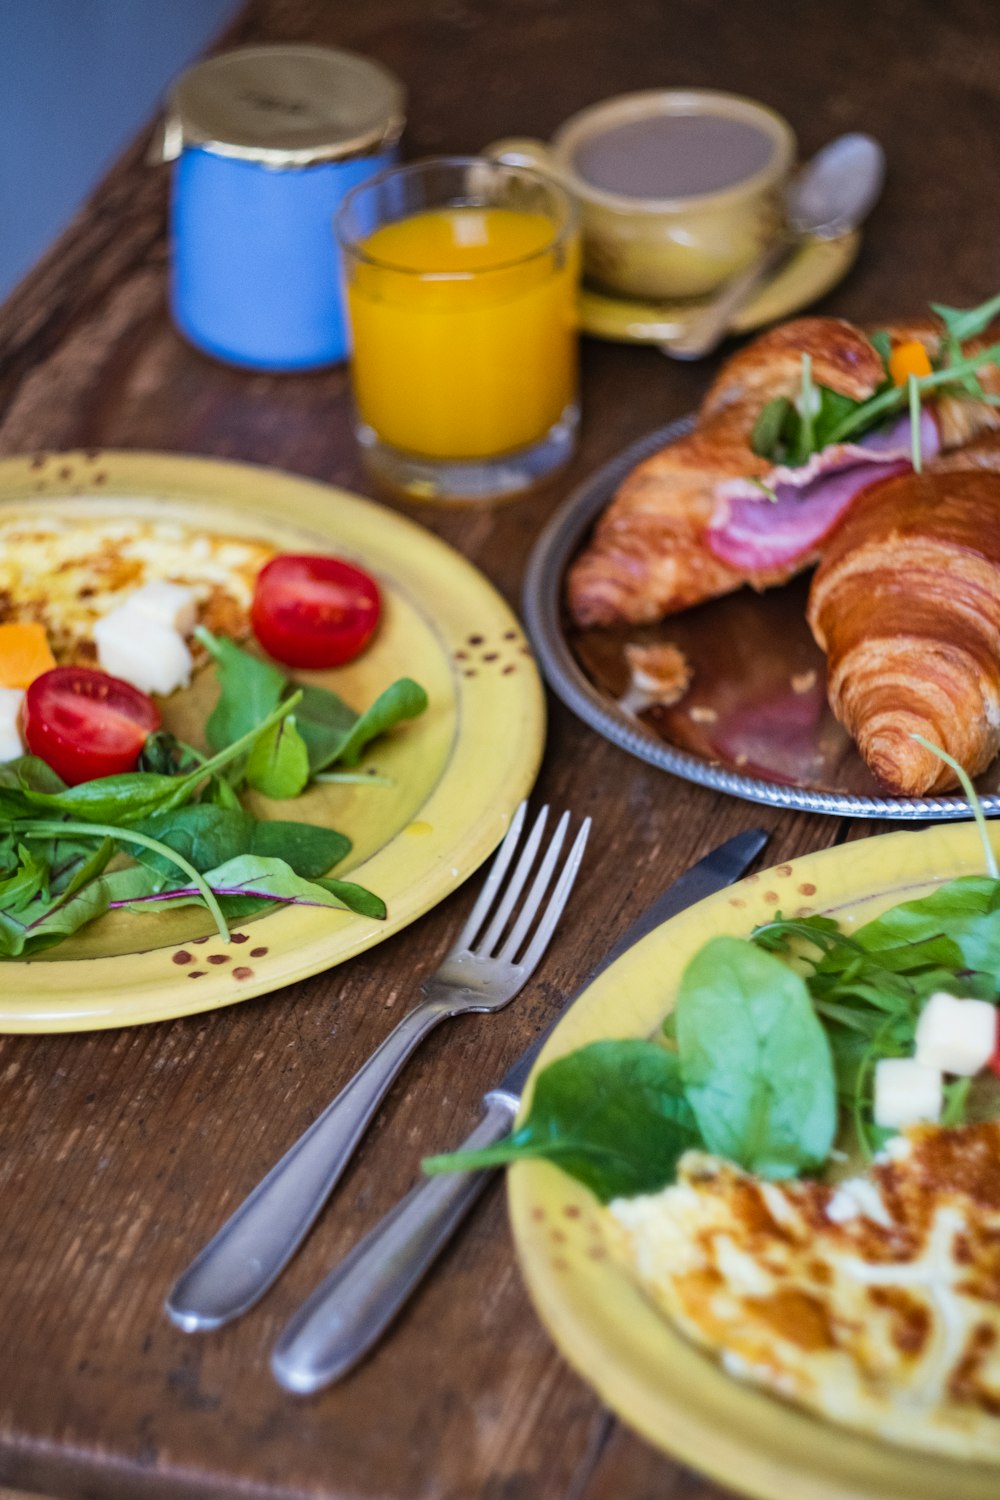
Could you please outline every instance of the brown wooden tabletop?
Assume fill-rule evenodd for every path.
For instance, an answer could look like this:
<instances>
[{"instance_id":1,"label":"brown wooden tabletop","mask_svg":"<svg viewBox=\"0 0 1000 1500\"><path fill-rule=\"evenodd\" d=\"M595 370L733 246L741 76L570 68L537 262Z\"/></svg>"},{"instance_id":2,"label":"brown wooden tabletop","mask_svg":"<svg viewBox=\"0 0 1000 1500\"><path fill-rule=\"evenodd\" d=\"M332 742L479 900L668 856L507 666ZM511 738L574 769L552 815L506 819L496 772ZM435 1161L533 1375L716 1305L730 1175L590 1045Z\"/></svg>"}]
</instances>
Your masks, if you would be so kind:
<instances>
[{"instance_id":1,"label":"brown wooden tabletop","mask_svg":"<svg viewBox=\"0 0 1000 1500\"><path fill-rule=\"evenodd\" d=\"M771 830L769 862L872 831L870 827L758 808L677 781L606 743L553 700L538 796L594 816L596 833L568 920L532 989L500 1020L469 1017L436 1034L404 1072L317 1231L272 1294L249 1317L213 1336L187 1337L164 1320L161 1300L174 1275L387 1032L410 997L411 976L433 966L455 933L472 893L462 888L410 929L326 975L208 1016L116 1032L0 1040L2 1222L0 1244L0 1483L60 1497L322 1497L326 1500L720 1499L722 1491L633 1437L560 1359L533 1313L515 1265L500 1184L494 1185L383 1347L341 1386L306 1401L282 1393L266 1370L270 1347L289 1315L324 1272L414 1181L422 1152L459 1140L476 1120L478 1099L640 907L683 867L727 835L759 823ZM578 107L625 90L676 84L720 87L763 98L794 122L805 155L842 130L867 129L886 145L890 176L855 270L819 307L863 322L921 310L929 299L970 306L998 287L995 149L1000 136L1000 22L993 0L842 0L830 6L787 0L392 0L258 0L242 14L226 41L304 40L350 47L387 63L411 91L406 155L475 150L502 134L547 134ZM141 140L0 314L0 449L5 454L78 447L159 449L253 461L367 491L351 432L345 370L285 378L239 373L203 359L173 332L164 302L166 174L144 166ZM667 363L655 350L584 341L583 438L573 468L539 495L482 512L402 507L474 560L516 606L524 563L541 526L570 488L630 441L695 404L711 369Z\"/></svg>"}]
</instances>

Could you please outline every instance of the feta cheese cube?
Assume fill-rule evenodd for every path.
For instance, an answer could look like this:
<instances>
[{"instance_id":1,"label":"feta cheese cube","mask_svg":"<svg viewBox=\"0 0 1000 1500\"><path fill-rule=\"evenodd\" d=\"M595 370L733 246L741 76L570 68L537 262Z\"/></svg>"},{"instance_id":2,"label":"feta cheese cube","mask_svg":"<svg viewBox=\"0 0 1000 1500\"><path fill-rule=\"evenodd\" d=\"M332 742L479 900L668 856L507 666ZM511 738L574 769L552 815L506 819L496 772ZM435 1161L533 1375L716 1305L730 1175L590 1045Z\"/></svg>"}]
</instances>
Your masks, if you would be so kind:
<instances>
[{"instance_id":1,"label":"feta cheese cube","mask_svg":"<svg viewBox=\"0 0 1000 1500\"><path fill-rule=\"evenodd\" d=\"M189 682L193 664L191 655L181 635L175 630L126 604L112 611L96 622L93 633L100 667L111 675L118 677L147 693L168 694Z\"/></svg>"},{"instance_id":2,"label":"feta cheese cube","mask_svg":"<svg viewBox=\"0 0 1000 1500\"><path fill-rule=\"evenodd\" d=\"M918 1020L916 1031L916 1060L923 1064L953 1075L973 1076L987 1064L995 1049L997 1038L997 1008L986 1000L960 999L946 992L936 992L930 996Z\"/></svg>"},{"instance_id":3,"label":"feta cheese cube","mask_svg":"<svg viewBox=\"0 0 1000 1500\"><path fill-rule=\"evenodd\" d=\"M909 1058L879 1059L875 1069L874 1112L875 1123L882 1128L897 1129L922 1121L936 1122L940 1117L943 1101L943 1081L941 1071Z\"/></svg>"},{"instance_id":4,"label":"feta cheese cube","mask_svg":"<svg viewBox=\"0 0 1000 1500\"><path fill-rule=\"evenodd\" d=\"M25 753L18 725L18 720L24 697L24 691L20 689L0 687L0 764L15 759Z\"/></svg>"},{"instance_id":5,"label":"feta cheese cube","mask_svg":"<svg viewBox=\"0 0 1000 1500\"><path fill-rule=\"evenodd\" d=\"M147 583L131 594L122 608L132 608L183 635L189 634L193 630L197 616L195 592L188 587L164 580L154 580Z\"/></svg>"}]
</instances>

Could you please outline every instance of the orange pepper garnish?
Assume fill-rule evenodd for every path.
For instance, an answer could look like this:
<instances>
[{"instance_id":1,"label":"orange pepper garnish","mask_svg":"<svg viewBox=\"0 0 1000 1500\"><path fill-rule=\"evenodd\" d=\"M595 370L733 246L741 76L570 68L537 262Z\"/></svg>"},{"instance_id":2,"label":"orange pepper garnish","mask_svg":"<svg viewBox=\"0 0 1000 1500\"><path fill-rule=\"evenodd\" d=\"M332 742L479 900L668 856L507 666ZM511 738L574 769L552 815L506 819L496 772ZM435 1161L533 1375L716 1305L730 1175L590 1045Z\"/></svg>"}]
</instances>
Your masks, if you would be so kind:
<instances>
[{"instance_id":1,"label":"orange pepper garnish","mask_svg":"<svg viewBox=\"0 0 1000 1500\"><path fill-rule=\"evenodd\" d=\"M933 369L924 345L915 339L898 345L891 350L888 361L889 374L894 384L898 387L906 386L910 375L920 378L931 374Z\"/></svg>"},{"instance_id":2,"label":"orange pepper garnish","mask_svg":"<svg viewBox=\"0 0 1000 1500\"><path fill-rule=\"evenodd\" d=\"M32 622L7 622L0 625L0 686L19 689L27 688L38 677L56 665L43 625Z\"/></svg>"}]
</instances>

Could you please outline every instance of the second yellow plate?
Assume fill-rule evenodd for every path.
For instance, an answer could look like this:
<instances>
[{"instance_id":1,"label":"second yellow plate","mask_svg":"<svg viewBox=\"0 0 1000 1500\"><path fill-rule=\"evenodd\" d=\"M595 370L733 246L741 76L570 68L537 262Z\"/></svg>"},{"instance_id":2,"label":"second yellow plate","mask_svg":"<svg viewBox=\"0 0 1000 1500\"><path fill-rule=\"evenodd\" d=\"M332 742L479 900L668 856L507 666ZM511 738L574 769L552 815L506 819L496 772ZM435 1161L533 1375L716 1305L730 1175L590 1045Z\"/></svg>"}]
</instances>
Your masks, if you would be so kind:
<instances>
[{"instance_id":1,"label":"second yellow plate","mask_svg":"<svg viewBox=\"0 0 1000 1500\"><path fill-rule=\"evenodd\" d=\"M579 1184L546 1162L526 1162L510 1169L509 1198L517 1253L537 1311L567 1359L621 1418L654 1444L737 1491L774 1500L997 1500L999 1472L993 1466L965 1465L858 1436L732 1378L658 1314L626 1272L606 1258L592 1196ZM702 902L657 929L598 978L556 1029L537 1062L533 1076L555 1059L598 1040L652 1035L674 1003L679 977L689 959L711 936L744 936L776 912L837 911L842 920L866 919L889 905L925 893L948 878L983 872L983 854L976 830L968 824L881 836L797 859L746 880Z\"/></svg>"}]
</instances>

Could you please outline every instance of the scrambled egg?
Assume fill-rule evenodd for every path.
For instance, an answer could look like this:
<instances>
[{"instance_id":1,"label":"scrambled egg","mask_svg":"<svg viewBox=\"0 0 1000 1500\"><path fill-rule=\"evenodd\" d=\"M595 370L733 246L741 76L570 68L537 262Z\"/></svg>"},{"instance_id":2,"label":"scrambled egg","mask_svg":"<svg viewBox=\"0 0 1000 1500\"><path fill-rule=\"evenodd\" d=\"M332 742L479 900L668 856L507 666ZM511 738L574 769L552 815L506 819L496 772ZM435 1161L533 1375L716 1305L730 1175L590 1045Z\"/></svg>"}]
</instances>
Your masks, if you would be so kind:
<instances>
[{"instance_id":1,"label":"scrambled egg","mask_svg":"<svg viewBox=\"0 0 1000 1500\"><path fill-rule=\"evenodd\" d=\"M769 1388L826 1417L877 1437L966 1459L1000 1461L1000 1121L953 1127L915 1126L895 1141L866 1177L837 1185L813 1181L765 1182L713 1156L691 1151L681 1161L677 1183L659 1193L611 1203L605 1221L615 1253L631 1270L649 1296L688 1335L717 1354L727 1371Z\"/></svg>"},{"instance_id":2,"label":"scrambled egg","mask_svg":"<svg viewBox=\"0 0 1000 1500\"><path fill-rule=\"evenodd\" d=\"M260 541L205 531L173 521L126 517L68 518L40 515L25 515L0 522L0 621L36 621L44 626L54 653L59 663L94 663L93 626L97 619L122 604L139 586L158 578L191 588L197 601L199 622L216 632L238 639L250 633L249 610L257 574L275 551Z\"/></svg>"}]
</instances>

